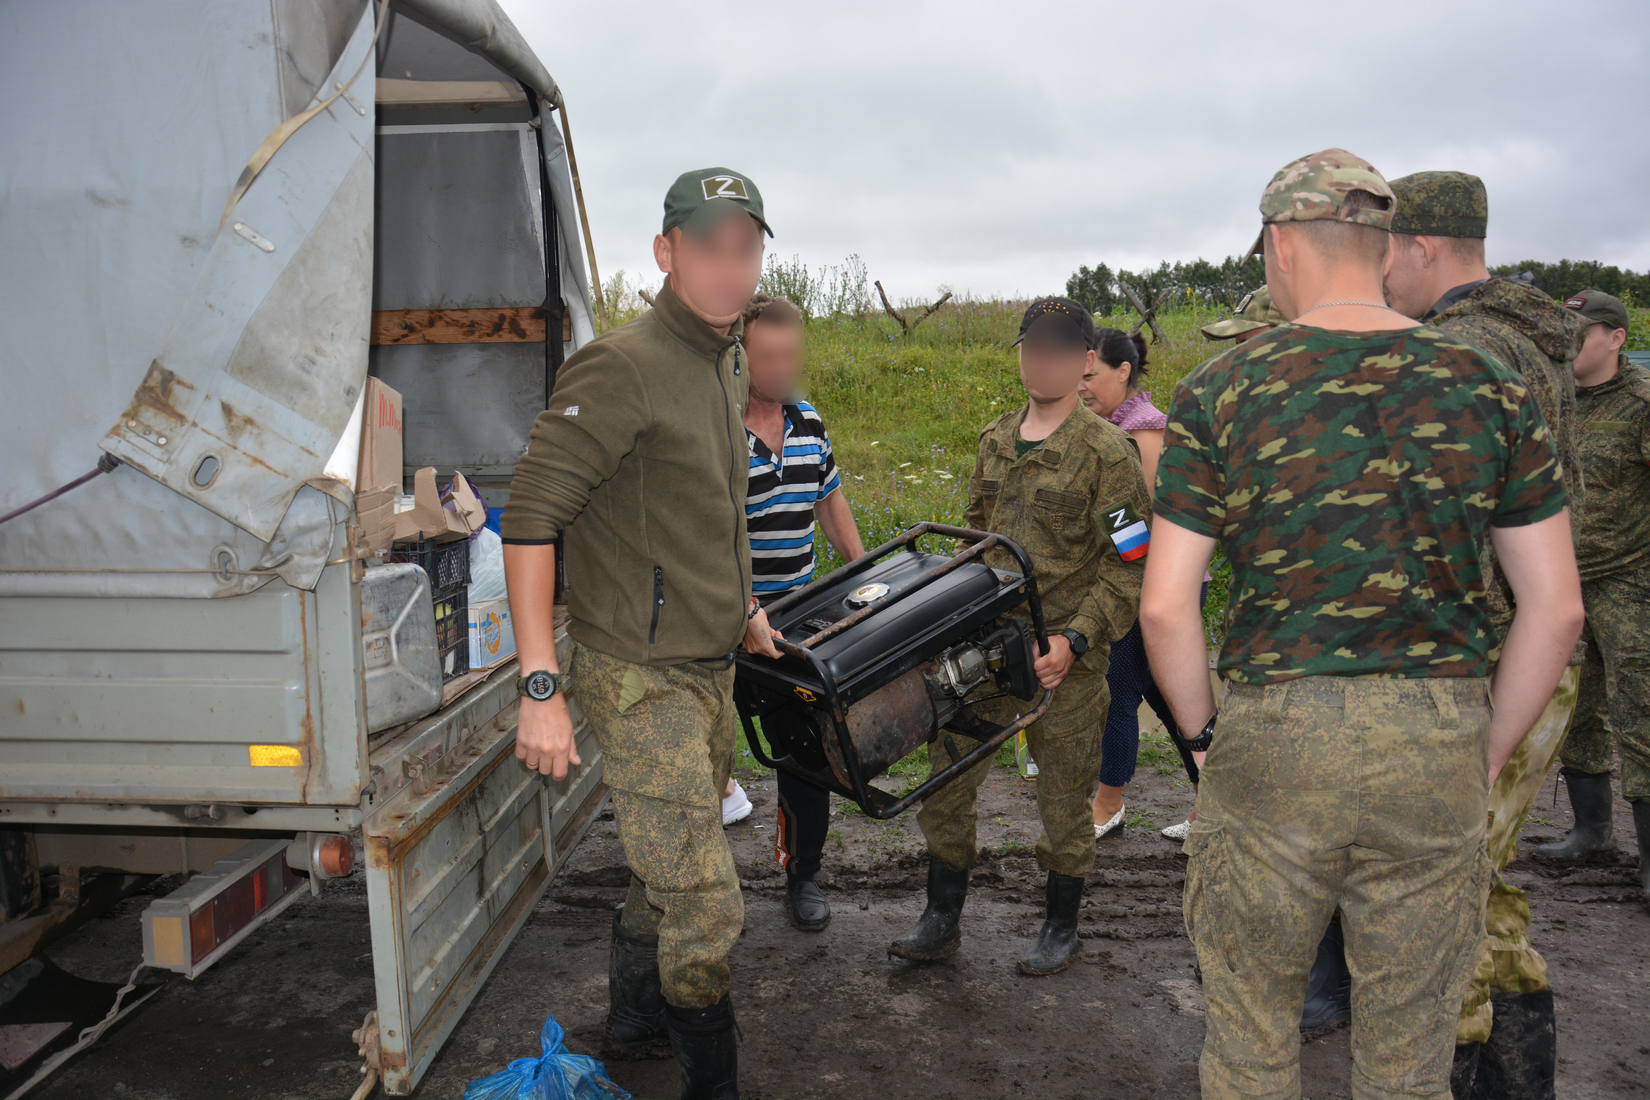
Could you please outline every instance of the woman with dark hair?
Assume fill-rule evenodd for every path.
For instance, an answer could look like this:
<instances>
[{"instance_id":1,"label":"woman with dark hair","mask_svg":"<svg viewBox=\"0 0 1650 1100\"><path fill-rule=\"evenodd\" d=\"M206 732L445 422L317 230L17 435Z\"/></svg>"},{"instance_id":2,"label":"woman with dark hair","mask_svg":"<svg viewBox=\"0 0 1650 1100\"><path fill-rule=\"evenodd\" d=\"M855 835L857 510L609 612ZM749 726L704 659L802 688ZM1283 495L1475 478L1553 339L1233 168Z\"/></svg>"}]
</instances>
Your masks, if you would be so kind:
<instances>
[{"instance_id":1,"label":"woman with dark hair","mask_svg":"<svg viewBox=\"0 0 1650 1100\"><path fill-rule=\"evenodd\" d=\"M1195 788L1199 771L1189 752L1181 746L1176 725L1167 704L1155 685L1147 660L1138 621L1124 637L1111 645L1108 679L1111 701L1102 747L1102 766L1092 808L1097 840L1122 828L1125 814L1123 789L1135 773L1139 742L1139 707L1144 698L1169 732ZM1108 328L1096 330L1096 365L1086 374L1078 391L1089 409L1129 433L1139 446L1143 472L1149 493L1155 488L1155 475L1163 444L1166 415L1152 404L1149 392L1140 386L1147 369L1147 348L1141 336ZM1166 838L1184 840L1190 823L1179 823L1162 830Z\"/></svg>"}]
</instances>

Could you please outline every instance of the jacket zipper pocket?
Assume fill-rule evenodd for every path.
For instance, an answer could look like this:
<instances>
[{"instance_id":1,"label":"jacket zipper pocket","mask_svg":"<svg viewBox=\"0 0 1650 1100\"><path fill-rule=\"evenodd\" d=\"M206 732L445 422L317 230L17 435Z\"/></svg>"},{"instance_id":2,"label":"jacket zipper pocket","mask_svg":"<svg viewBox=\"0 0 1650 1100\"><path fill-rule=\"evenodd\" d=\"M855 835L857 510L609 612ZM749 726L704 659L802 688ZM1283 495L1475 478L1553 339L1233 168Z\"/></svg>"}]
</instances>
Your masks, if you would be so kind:
<instances>
[{"instance_id":1,"label":"jacket zipper pocket","mask_svg":"<svg viewBox=\"0 0 1650 1100\"><path fill-rule=\"evenodd\" d=\"M649 635L649 645L655 644L660 613L664 602L663 571L661 566L654 565L653 605Z\"/></svg>"}]
</instances>

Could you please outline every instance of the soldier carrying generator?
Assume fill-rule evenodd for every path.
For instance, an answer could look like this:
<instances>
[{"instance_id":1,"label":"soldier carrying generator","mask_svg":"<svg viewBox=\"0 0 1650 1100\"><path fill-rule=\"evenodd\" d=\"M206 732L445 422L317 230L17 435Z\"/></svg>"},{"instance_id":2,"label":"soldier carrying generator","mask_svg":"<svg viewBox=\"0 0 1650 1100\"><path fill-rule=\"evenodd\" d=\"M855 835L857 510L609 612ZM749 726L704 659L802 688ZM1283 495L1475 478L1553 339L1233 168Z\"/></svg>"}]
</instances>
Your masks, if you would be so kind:
<instances>
[{"instance_id":1,"label":"soldier carrying generator","mask_svg":"<svg viewBox=\"0 0 1650 1100\"><path fill-rule=\"evenodd\" d=\"M596 339L567 361L515 474L502 528L512 613L523 672L517 755L530 767L559 779L579 760L559 678L565 674L602 747L618 831L632 875L628 897L614 918L606 1037L609 1056L646 1055L667 1042L682 1068L684 1100L737 1098L735 1030L727 955L742 927L744 904L719 813L721 794L731 772L735 725L732 656L751 619L766 620L752 604L745 511L748 453L741 419L747 393L741 314L757 285L768 227L755 183L725 168L685 172L669 190L654 256L667 277L651 312ZM551 637L556 537L566 548L573 655L568 670L559 670Z\"/></svg>"}]
</instances>

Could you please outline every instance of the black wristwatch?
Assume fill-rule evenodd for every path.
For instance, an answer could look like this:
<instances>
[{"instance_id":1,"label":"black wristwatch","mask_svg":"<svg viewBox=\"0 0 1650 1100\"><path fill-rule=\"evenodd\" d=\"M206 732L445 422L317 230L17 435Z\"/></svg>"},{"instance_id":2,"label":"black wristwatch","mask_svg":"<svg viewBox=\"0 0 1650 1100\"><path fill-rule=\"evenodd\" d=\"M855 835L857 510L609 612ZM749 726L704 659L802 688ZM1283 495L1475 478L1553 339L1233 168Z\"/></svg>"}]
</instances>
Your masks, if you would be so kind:
<instances>
[{"instance_id":1,"label":"black wristwatch","mask_svg":"<svg viewBox=\"0 0 1650 1100\"><path fill-rule=\"evenodd\" d=\"M1086 653L1090 647L1087 639L1082 633L1072 628L1068 628L1060 632L1068 641L1073 655L1079 657Z\"/></svg>"},{"instance_id":2,"label":"black wristwatch","mask_svg":"<svg viewBox=\"0 0 1650 1100\"><path fill-rule=\"evenodd\" d=\"M1176 735L1183 747L1192 752L1207 752L1212 742L1212 736L1218 717L1218 710L1209 720L1197 738L1189 739L1179 737L1178 730Z\"/></svg>"},{"instance_id":3,"label":"black wristwatch","mask_svg":"<svg viewBox=\"0 0 1650 1100\"><path fill-rule=\"evenodd\" d=\"M516 687L518 695L544 702L554 696L559 690L559 679L557 675L546 670L538 670L516 679Z\"/></svg>"}]
</instances>

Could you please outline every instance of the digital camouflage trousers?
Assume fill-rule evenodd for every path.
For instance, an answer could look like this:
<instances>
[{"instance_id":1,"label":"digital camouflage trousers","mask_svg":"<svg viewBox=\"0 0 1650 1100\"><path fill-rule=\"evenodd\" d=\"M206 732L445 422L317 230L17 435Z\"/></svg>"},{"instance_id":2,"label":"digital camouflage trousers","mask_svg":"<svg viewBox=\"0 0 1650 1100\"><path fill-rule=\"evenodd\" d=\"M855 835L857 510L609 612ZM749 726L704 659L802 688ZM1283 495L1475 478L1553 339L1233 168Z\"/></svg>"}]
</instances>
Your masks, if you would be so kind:
<instances>
[{"instance_id":1,"label":"digital camouflage trousers","mask_svg":"<svg viewBox=\"0 0 1650 1100\"><path fill-rule=\"evenodd\" d=\"M1456 1020L1482 944L1490 866L1486 855L1488 694L1485 681L1476 679L1356 679L1309 677L1271 686L1229 685L1199 788L1196 819L1186 842L1185 921L1200 961L1208 1023L1200 1067L1203 1097L1300 1097L1299 1025L1309 972L1330 917L1339 906L1352 981L1353 1097L1448 1096Z\"/></svg>"},{"instance_id":2,"label":"digital camouflage trousers","mask_svg":"<svg viewBox=\"0 0 1650 1100\"><path fill-rule=\"evenodd\" d=\"M1548 989L1546 961L1528 940L1532 914L1524 891L1502 879L1501 873L1516 856L1517 837L1535 798L1566 740L1583 668L1574 661L1566 670L1542 714L1501 772L1489 796L1490 817L1486 848L1494 874L1486 905L1486 930L1476 970L1461 1009L1456 1036L1457 1043L1487 1042L1493 1026L1491 992L1527 993Z\"/></svg>"},{"instance_id":3,"label":"digital camouflage trousers","mask_svg":"<svg viewBox=\"0 0 1650 1100\"><path fill-rule=\"evenodd\" d=\"M1583 636L1588 645L1573 725L1561 758L1566 767L1586 775L1609 774L1613 769L1612 732L1622 757L1621 793L1628 802L1650 799L1650 567L1604 577L1582 583L1587 622Z\"/></svg>"},{"instance_id":4,"label":"digital camouflage trousers","mask_svg":"<svg viewBox=\"0 0 1650 1100\"><path fill-rule=\"evenodd\" d=\"M1055 692L1049 711L1025 730L1028 747L1038 766L1036 798L1043 829L1036 844L1037 861L1047 870L1071 876L1086 876L1095 864L1095 842L1090 801L1101 758L1101 743L1109 705L1105 647L1096 646L1077 663ZM925 799L917 816L931 855L955 871L973 867L977 858L977 792L993 764L988 758ZM1035 705L1012 697L981 704L975 711L985 721L1006 726ZM940 771L951 761L942 737L929 746L930 775ZM972 750L979 742L960 735L951 735L960 755Z\"/></svg>"},{"instance_id":5,"label":"digital camouflage trousers","mask_svg":"<svg viewBox=\"0 0 1650 1100\"><path fill-rule=\"evenodd\" d=\"M605 781L612 790L616 826L632 876L621 922L634 933L658 936L658 962L666 1002L685 1009L715 1005L728 990L730 978L727 955L742 929L743 905L737 874L721 821L721 794L731 773L736 713L732 695L734 670L697 664L658 667L630 664L575 643L570 669L571 687L602 748Z\"/></svg>"}]
</instances>

